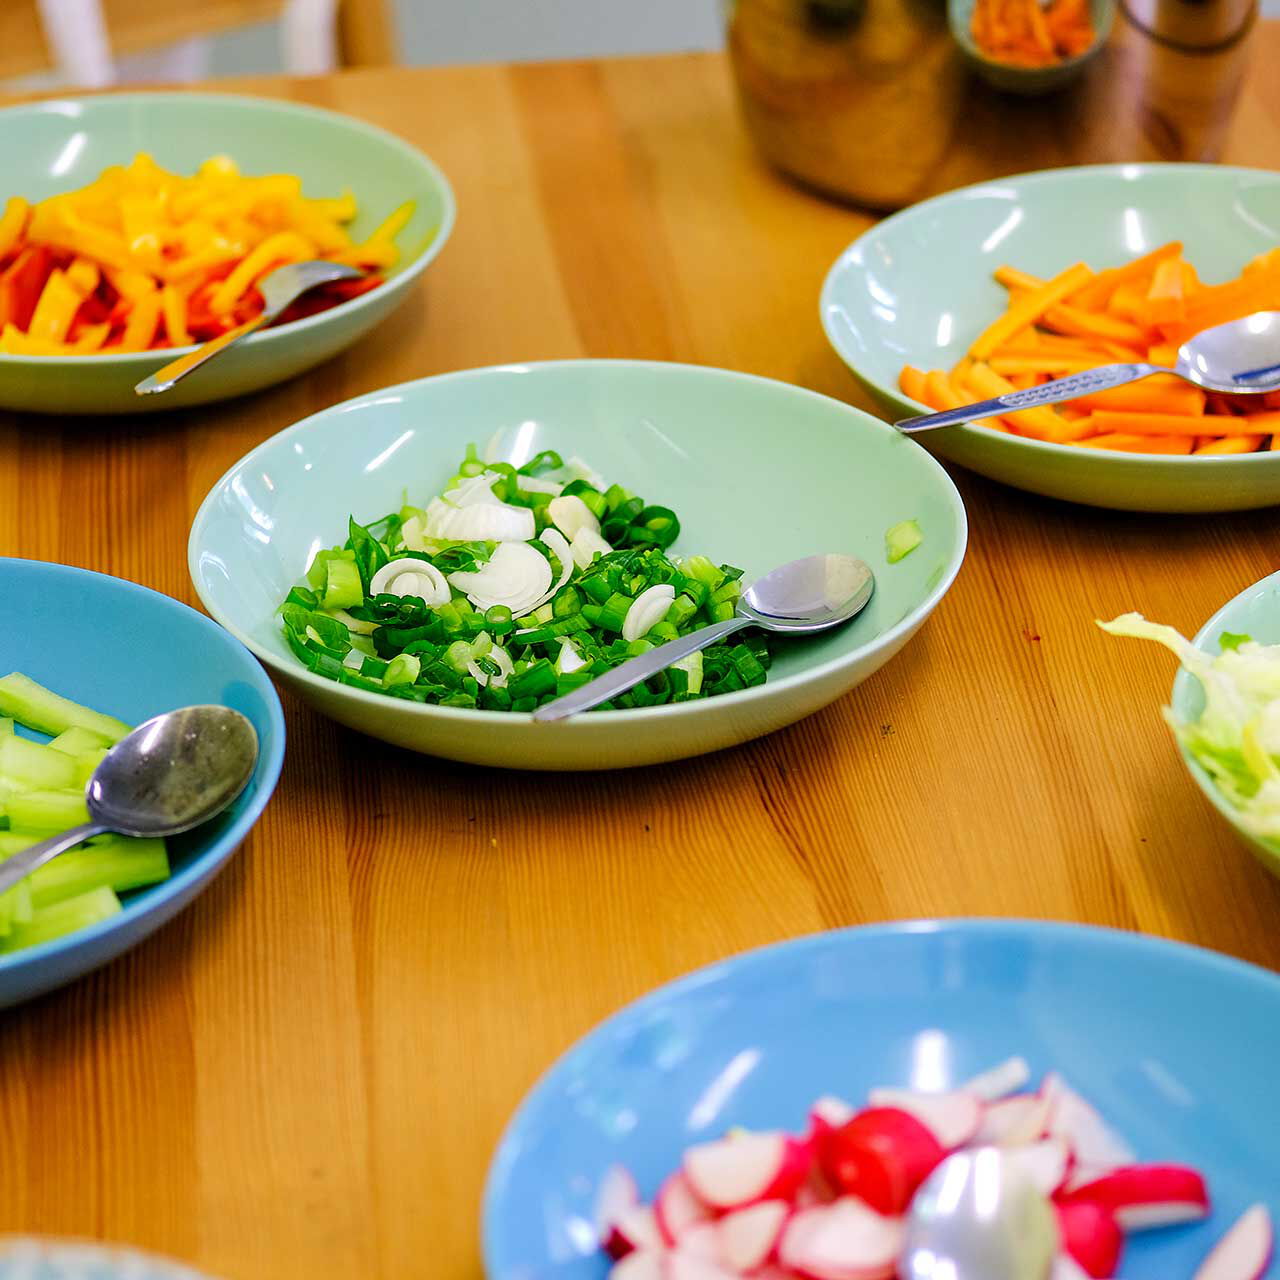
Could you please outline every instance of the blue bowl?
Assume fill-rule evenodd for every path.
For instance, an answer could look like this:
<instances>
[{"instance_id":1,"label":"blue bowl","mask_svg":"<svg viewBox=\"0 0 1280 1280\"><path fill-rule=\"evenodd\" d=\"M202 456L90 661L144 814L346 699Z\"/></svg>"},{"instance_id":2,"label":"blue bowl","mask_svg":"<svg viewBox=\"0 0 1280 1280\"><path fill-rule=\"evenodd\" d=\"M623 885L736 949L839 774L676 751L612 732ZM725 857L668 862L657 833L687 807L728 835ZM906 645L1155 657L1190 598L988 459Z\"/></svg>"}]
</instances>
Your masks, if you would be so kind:
<instances>
[{"instance_id":1,"label":"blue bowl","mask_svg":"<svg viewBox=\"0 0 1280 1280\"><path fill-rule=\"evenodd\" d=\"M259 737L260 757L251 783L233 807L219 819L169 843L173 874L162 884L122 896L123 913L67 937L0 957L0 1008L26 1000L72 980L120 955L160 927L193 899L226 862L263 811L280 775L286 732L278 696L262 668L236 640L204 616L166 596L127 581L71 567L17 559L0 559L0 598L8 602L21 623L0 628L0 675L17 669L62 694L133 724L182 705L221 703L244 713L252 722Z\"/></svg>"},{"instance_id":2,"label":"blue bowl","mask_svg":"<svg viewBox=\"0 0 1280 1280\"><path fill-rule=\"evenodd\" d=\"M630 1168L649 1197L686 1147L736 1126L804 1128L808 1103L825 1092L856 1100L877 1083L942 1090L1016 1053L1037 1073L1059 1069L1147 1159L1190 1163L1206 1173L1216 1209L1208 1222L1131 1236L1123 1269L1126 1280L1190 1276L1213 1241L1247 1206L1260 1200L1280 1215L1276 1152L1280 1121L1274 1066L1280 1059L1280 977L1197 948L1110 930L1031 921L916 921L826 933L742 954L659 989L603 1023L560 1060L520 1106L496 1154L486 1191L482 1240L489 1280L600 1280L608 1268L593 1239L592 1206L602 1173L616 1161Z\"/></svg>"}]
</instances>

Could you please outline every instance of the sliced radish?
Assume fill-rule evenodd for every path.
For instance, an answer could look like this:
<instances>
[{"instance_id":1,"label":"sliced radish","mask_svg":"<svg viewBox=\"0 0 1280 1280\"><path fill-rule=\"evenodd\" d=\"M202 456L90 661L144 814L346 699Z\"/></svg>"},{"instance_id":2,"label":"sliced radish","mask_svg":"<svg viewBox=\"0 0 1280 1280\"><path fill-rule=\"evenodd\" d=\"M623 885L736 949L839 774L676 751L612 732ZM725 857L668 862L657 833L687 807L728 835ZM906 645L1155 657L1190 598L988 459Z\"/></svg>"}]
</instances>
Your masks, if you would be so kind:
<instances>
[{"instance_id":1,"label":"sliced radish","mask_svg":"<svg viewBox=\"0 0 1280 1280\"><path fill-rule=\"evenodd\" d=\"M1048 1135L1066 1138L1079 1162L1111 1168L1116 1168L1136 1164L1136 1156L1130 1147L1110 1128L1092 1105L1072 1089L1060 1075L1051 1072L1042 1083L1040 1094L1050 1104L1046 1128Z\"/></svg>"},{"instance_id":2,"label":"sliced radish","mask_svg":"<svg viewBox=\"0 0 1280 1280\"><path fill-rule=\"evenodd\" d=\"M1210 1204L1203 1177L1194 1169L1173 1165L1138 1165L1117 1169L1078 1187L1061 1197L1063 1204L1087 1199L1111 1210L1122 1229L1127 1232L1198 1220L1208 1215Z\"/></svg>"},{"instance_id":3,"label":"sliced radish","mask_svg":"<svg viewBox=\"0 0 1280 1280\"><path fill-rule=\"evenodd\" d=\"M837 1097L828 1095L815 1100L809 1111L811 1127L814 1132L819 1132L825 1129L836 1129L847 1123L855 1115L855 1109L852 1105Z\"/></svg>"},{"instance_id":4,"label":"sliced radish","mask_svg":"<svg viewBox=\"0 0 1280 1280\"><path fill-rule=\"evenodd\" d=\"M1112 1171L1111 1167L1074 1160L1072 1166L1062 1189L1064 1194L1068 1194L1105 1176Z\"/></svg>"},{"instance_id":5,"label":"sliced radish","mask_svg":"<svg viewBox=\"0 0 1280 1280\"><path fill-rule=\"evenodd\" d=\"M754 1271L763 1266L773 1254L792 1209L785 1201L769 1200L727 1214L717 1225L720 1255L729 1266L739 1271Z\"/></svg>"},{"instance_id":6,"label":"sliced radish","mask_svg":"<svg viewBox=\"0 0 1280 1280\"><path fill-rule=\"evenodd\" d=\"M656 1221L662 1237L668 1246L675 1246L680 1238L691 1228L714 1219L714 1213L693 1191L683 1173L677 1172L667 1179L659 1190L654 1204Z\"/></svg>"},{"instance_id":7,"label":"sliced radish","mask_svg":"<svg viewBox=\"0 0 1280 1280\"><path fill-rule=\"evenodd\" d=\"M1123 1247L1123 1237L1120 1227L1108 1209L1089 1201L1081 1201L1069 1204L1058 1204L1056 1208L1063 1249L1090 1277L1103 1278L1115 1275Z\"/></svg>"},{"instance_id":8,"label":"sliced radish","mask_svg":"<svg viewBox=\"0 0 1280 1280\"><path fill-rule=\"evenodd\" d=\"M750 1132L689 1148L684 1154L683 1169L691 1189L705 1204L717 1209L737 1208L765 1199L789 1199L807 1175L811 1161L810 1146L779 1132Z\"/></svg>"},{"instance_id":9,"label":"sliced radish","mask_svg":"<svg viewBox=\"0 0 1280 1280\"><path fill-rule=\"evenodd\" d=\"M685 1250L683 1246L667 1255L661 1272L663 1280L738 1280L737 1273L729 1270L720 1264L716 1258Z\"/></svg>"},{"instance_id":10,"label":"sliced radish","mask_svg":"<svg viewBox=\"0 0 1280 1280\"><path fill-rule=\"evenodd\" d=\"M602 1242L606 1241L614 1224L628 1211L640 1204L640 1194L635 1178L626 1167L616 1164L607 1169L601 1181L595 1203L595 1221L597 1236Z\"/></svg>"},{"instance_id":11,"label":"sliced radish","mask_svg":"<svg viewBox=\"0 0 1280 1280\"><path fill-rule=\"evenodd\" d=\"M1273 1230L1269 1212L1261 1203L1248 1209L1218 1242L1196 1272L1192 1280L1258 1280L1266 1270L1271 1257L1273 1245Z\"/></svg>"},{"instance_id":12,"label":"sliced radish","mask_svg":"<svg viewBox=\"0 0 1280 1280\"><path fill-rule=\"evenodd\" d=\"M1040 1192L1047 1197L1051 1197L1064 1185L1071 1163L1071 1154L1066 1142L1060 1139L1045 1139L1028 1145L1010 1148L1003 1152L1005 1162L1021 1171Z\"/></svg>"},{"instance_id":13,"label":"sliced radish","mask_svg":"<svg viewBox=\"0 0 1280 1280\"><path fill-rule=\"evenodd\" d=\"M844 1194L859 1197L880 1214L895 1215L904 1212L918 1187L947 1154L928 1127L908 1111L890 1107L875 1107L859 1113L844 1126L825 1135L818 1143L819 1166L830 1184Z\"/></svg>"},{"instance_id":14,"label":"sliced radish","mask_svg":"<svg viewBox=\"0 0 1280 1280\"><path fill-rule=\"evenodd\" d=\"M1030 1067L1023 1057L1012 1057L972 1078L960 1087L961 1091L972 1095L987 1103L1002 1099L1024 1088L1030 1080Z\"/></svg>"},{"instance_id":15,"label":"sliced radish","mask_svg":"<svg viewBox=\"0 0 1280 1280\"><path fill-rule=\"evenodd\" d=\"M856 1197L843 1197L831 1205L805 1210L793 1216L784 1230L779 1249L779 1257L783 1266L811 1280L886 1280L893 1275L897 1258L903 1243L902 1219L880 1215Z\"/></svg>"},{"instance_id":16,"label":"sliced radish","mask_svg":"<svg viewBox=\"0 0 1280 1280\"><path fill-rule=\"evenodd\" d=\"M639 1250L628 1254L614 1265L609 1273L609 1280L665 1280L664 1271L664 1252Z\"/></svg>"},{"instance_id":17,"label":"sliced radish","mask_svg":"<svg viewBox=\"0 0 1280 1280\"><path fill-rule=\"evenodd\" d=\"M895 1108L913 1115L929 1130L944 1149L953 1150L969 1142L978 1132L984 1108L974 1096L961 1092L930 1094L900 1089L882 1088L872 1090L869 1099L872 1108Z\"/></svg>"},{"instance_id":18,"label":"sliced radish","mask_svg":"<svg viewBox=\"0 0 1280 1280\"><path fill-rule=\"evenodd\" d=\"M1017 1146L1037 1141L1044 1136L1050 1112L1050 1102L1038 1094L1020 1094L989 1104L985 1109L973 1142L984 1145Z\"/></svg>"},{"instance_id":19,"label":"sliced radish","mask_svg":"<svg viewBox=\"0 0 1280 1280\"><path fill-rule=\"evenodd\" d=\"M1064 1253L1059 1253L1055 1257L1051 1266L1048 1280L1089 1280L1088 1275L1073 1258Z\"/></svg>"},{"instance_id":20,"label":"sliced radish","mask_svg":"<svg viewBox=\"0 0 1280 1280\"><path fill-rule=\"evenodd\" d=\"M625 1211L612 1223L604 1242L604 1248L614 1259L619 1259L636 1250L662 1251L666 1245L659 1230L654 1209L645 1205L636 1205Z\"/></svg>"}]
</instances>

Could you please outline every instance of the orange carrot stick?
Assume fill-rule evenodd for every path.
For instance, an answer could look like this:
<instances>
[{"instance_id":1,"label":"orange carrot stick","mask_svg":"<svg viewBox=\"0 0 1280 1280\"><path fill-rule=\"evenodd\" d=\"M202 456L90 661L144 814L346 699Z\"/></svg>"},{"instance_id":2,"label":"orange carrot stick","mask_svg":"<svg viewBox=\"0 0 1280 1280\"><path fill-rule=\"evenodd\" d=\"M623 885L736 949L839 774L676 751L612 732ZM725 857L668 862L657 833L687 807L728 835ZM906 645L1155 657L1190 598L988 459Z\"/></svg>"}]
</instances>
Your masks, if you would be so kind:
<instances>
[{"instance_id":1,"label":"orange carrot stick","mask_svg":"<svg viewBox=\"0 0 1280 1280\"><path fill-rule=\"evenodd\" d=\"M1091 428L1087 422L1073 423L1066 421L1048 407L1036 407L1000 416L1018 433L1057 443L1066 443L1090 433ZM969 386L984 398L1006 394L1016 389L1009 382L982 363L975 363L969 375Z\"/></svg>"},{"instance_id":2,"label":"orange carrot stick","mask_svg":"<svg viewBox=\"0 0 1280 1280\"><path fill-rule=\"evenodd\" d=\"M1242 435L1216 439L1210 442L1196 447L1193 452L1198 455L1225 455L1251 453L1257 451L1265 439L1264 435Z\"/></svg>"},{"instance_id":3,"label":"orange carrot stick","mask_svg":"<svg viewBox=\"0 0 1280 1280\"><path fill-rule=\"evenodd\" d=\"M1181 256L1183 247L1181 243L1175 240L1121 266L1100 272L1069 299L1071 305L1085 309L1099 307L1105 304L1117 286L1129 280L1140 279L1153 272L1158 263L1168 258Z\"/></svg>"},{"instance_id":4,"label":"orange carrot stick","mask_svg":"<svg viewBox=\"0 0 1280 1280\"><path fill-rule=\"evenodd\" d=\"M1098 434L1117 433L1137 435L1178 435L1192 439L1196 436L1210 433L1221 436L1265 434L1258 424L1251 424L1249 417L1222 416L1204 417L1190 415L1112 410L1096 410L1091 417Z\"/></svg>"},{"instance_id":5,"label":"orange carrot stick","mask_svg":"<svg viewBox=\"0 0 1280 1280\"><path fill-rule=\"evenodd\" d=\"M1102 313L1084 310L1074 306L1057 305L1046 312L1043 317L1044 326L1063 334L1082 335L1111 339L1141 349L1147 347L1147 332L1135 324Z\"/></svg>"},{"instance_id":6,"label":"orange carrot stick","mask_svg":"<svg viewBox=\"0 0 1280 1280\"><path fill-rule=\"evenodd\" d=\"M1004 342L1022 330L1033 325L1048 311L1059 303L1067 295L1077 290L1092 277L1092 271L1083 263L1076 263L1017 301L976 339L969 349L969 354L976 360L983 360Z\"/></svg>"},{"instance_id":7,"label":"orange carrot stick","mask_svg":"<svg viewBox=\"0 0 1280 1280\"><path fill-rule=\"evenodd\" d=\"M925 398L925 376L922 371L911 366L905 366L899 376L899 386L903 393L912 399L927 405Z\"/></svg>"},{"instance_id":8,"label":"orange carrot stick","mask_svg":"<svg viewBox=\"0 0 1280 1280\"><path fill-rule=\"evenodd\" d=\"M1193 443L1192 437L1174 436L1138 435L1119 433L1108 433L1077 441L1079 447L1142 453L1177 454L1191 454Z\"/></svg>"},{"instance_id":9,"label":"orange carrot stick","mask_svg":"<svg viewBox=\"0 0 1280 1280\"><path fill-rule=\"evenodd\" d=\"M1103 361L1098 356L1088 357L1047 353L1042 355L993 355L987 363L996 372L1006 377L1028 374L1049 374L1055 376L1085 371L1099 366Z\"/></svg>"},{"instance_id":10,"label":"orange carrot stick","mask_svg":"<svg viewBox=\"0 0 1280 1280\"><path fill-rule=\"evenodd\" d=\"M1142 381L1091 394L1072 402L1091 409L1128 410L1151 413L1198 415L1205 413L1206 395L1201 389L1171 377L1160 375Z\"/></svg>"}]
</instances>

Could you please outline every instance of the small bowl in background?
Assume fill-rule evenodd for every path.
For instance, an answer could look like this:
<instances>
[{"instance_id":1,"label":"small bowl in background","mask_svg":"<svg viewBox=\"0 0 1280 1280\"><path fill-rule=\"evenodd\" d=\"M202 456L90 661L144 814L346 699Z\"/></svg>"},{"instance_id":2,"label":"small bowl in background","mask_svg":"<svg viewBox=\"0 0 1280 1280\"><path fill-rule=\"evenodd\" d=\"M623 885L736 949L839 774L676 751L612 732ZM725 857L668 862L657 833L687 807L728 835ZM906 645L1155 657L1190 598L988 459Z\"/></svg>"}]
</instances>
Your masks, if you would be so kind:
<instances>
[{"instance_id":1,"label":"small bowl in background","mask_svg":"<svg viewBox=\"0 0 1280 1280\"><path fill-rule=\"evenodd\" d=\"M1061 89L1077 78L1097 55L1108 40L1115 16L1115 0L1089 0L1090 14L1095 36L1093 44L1084 52L1051 65L1031 67L1000 61L985 54L974 41L971 31L971 19L977 0L947 0L949 26L953 36L968 61L991 87L1014 94L1034 96Z\"/></svg>"}]
</instances>

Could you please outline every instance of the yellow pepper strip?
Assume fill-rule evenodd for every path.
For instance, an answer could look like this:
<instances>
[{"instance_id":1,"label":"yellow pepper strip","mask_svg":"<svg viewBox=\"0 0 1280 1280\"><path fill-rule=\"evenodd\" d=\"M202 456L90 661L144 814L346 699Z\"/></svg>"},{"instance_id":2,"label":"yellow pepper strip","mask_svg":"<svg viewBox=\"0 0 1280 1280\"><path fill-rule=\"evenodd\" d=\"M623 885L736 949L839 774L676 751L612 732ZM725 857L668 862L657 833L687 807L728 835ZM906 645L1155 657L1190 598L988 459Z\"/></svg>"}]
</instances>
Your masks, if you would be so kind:
<instances>
[{"instance_id":1,"label":"yellow pepper strip","mask_svg":"<svg viewBox=\"0 0 1280 1280\"><path fill-rule=\"evenodd\" d=\"M121 269L105 266L102 270L108 281L125 300L132 302L144 296L153 290L154 286L151 280L147 275L132 269Z\"/></svg>"},{"instance_id":2,"label":"yellow pepper strip","mask_svg":"<svg viewBox=\"0 0 1280 1280\"><path fill-rule=\"evenodd\" d=\"M333 261L367 269L386 268L394 264L399 256L394 245L383 242L370 241L347 250L328 255Z\"/></svg>"},{"instance_id":3,"label":"yellow pepper strip","mask_svg":"<svg viewBox=\"0 0 1280 1280\"><path fill-rule=\"evenodd\" d=\"M20 241L26 229L32 208L22 197L16 196L8 200L3 214L0 218L0 257L7 255Z\"/></svg>"},{"instance_id":4,"label":"yellow pepper strip","mask_svg":"<svg viewBox=\"0 0 1280 1280\"><path fill-rule=\"evenodd\" d=\"M213 293L210 299L210 310L216 315L228 314L259 277L271 268L289 262L303 261L314 256L314 247L297 233L283 232L266 239L243 259Z\"/></svg>"},{"instance_id":5,"label":"yellow pepper strip","mask_svg":"<svg viewBox=\"0 0 1280 1280\"><path fill-rule=\"evenodd\" d=\"M78 256L66 270L67 280L84 300L97 289L101 276L99 266L87 259Z\"/></svg>"},{"instance_id":6,"label":"yellow pepper strip","mask_svg":"<svg viewBox=\"0 0 1280 1280\"><path fill-rule=\"evenodd\" d=\"M154 340L160 317L161 309L160 292L153 288L149 293L136 300L128 316L119 349L124 352L134 352L148 349Z\"/></svg>"},{"instance_id":7,"label":"yellow pepper strip","mask_svg":"<svg viewBox=\"0 0 1280 1280\"><path fill-rule=\"evenodd\" d=\"M110 333L112 325L105 321L94 325L87 325L82 329L77 337L70 345L70 351L75 354L91 354L100 350Z\"/></svg>"},{"instance_id":8,"label":"yellow pepper strip","mask_svg":"<svg viewBox=\"0 0 1280 1280\"><path fill-rule=\"evenodd\" d=\"M391 213L368 238L368 243L383 242L391 242L405 227L415 211L416 205L415 201L407 201Z\"/></svg>"},{"instance_id":9,"label":"yellow pepper strip","mask_svg":"<svg viewBox=\"0 0 1280 1280\"><path fill-rule=\"evenodd\" d=\"M166 284L161 291L161 308L166 333L171 346L184 346L192 343L192 338L187 328L187 300L183 293L172 284Z\"/></svg>"},{"instance_id":10,"label":"yellow pepper strip","mask_svg":"<svg viewBox=\"0 0 1280 1280\"><path fill-rule=\"evenodd\" d=\"M348 189L341 198L321 198L307 201L308 208L316 218L339 223L351 222L357 216L357 204L352 192Z\"/></svg>"},{"instance_id":11,"label":"yellow pepper strip","mask_svg":"<svg viewBox=\"0 0 1280 1280\"><path fill-rule=\"evenodd\" d=\"M215 244L186 256L170 260L162 268L161 274L164 279L173 283L189 284L197 276L202 276L214 268L242 257L245 251L243 245L229 245Z\"/></svg>"},{"instance_id":12,"label":"yellow pepper strip","mask_svg":"<svg viewBox=\"0 0 1280 1280\"><path fill-rule=\"evenodd\" d=\"M28 325L28 334L32 337L61 343L66 337L76 313L83 300L83 296L68 280L65 272L55 268L49 275Z\"/></svg>"}]
</instances>

